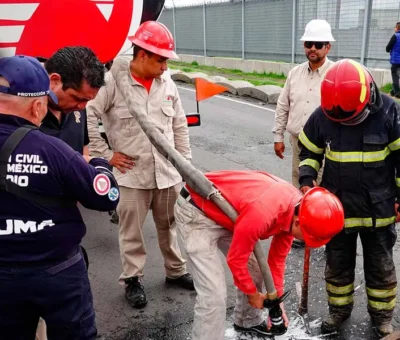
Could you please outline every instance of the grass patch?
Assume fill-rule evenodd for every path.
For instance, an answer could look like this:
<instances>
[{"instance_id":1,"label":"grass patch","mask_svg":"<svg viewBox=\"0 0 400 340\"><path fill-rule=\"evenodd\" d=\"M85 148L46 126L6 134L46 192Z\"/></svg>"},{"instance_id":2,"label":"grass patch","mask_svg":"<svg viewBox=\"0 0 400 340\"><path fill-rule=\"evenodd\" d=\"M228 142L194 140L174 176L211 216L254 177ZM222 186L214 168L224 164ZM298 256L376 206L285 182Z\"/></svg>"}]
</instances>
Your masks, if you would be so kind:
<instances>
[{"instance_id":1,"label":"grass patch","mask_svg":"<svg viewBox=\"0 0 400 340\"><path fill-rule=\"evenodd\" d=\"M282 87L284 85L286 78L284 74L270 73L258 73L254 72L250 73L242 72L241 70L235 69L219 68L211 66L199 65L197 61L193 61L192 63L187 63L176 61L169 61L168 65L172 69L179 69L185 72L202 72L206 73L211 76L222 76L231 80L244 80L249 82L256 86L265 85L274 85Z\"/></svg>"},{"instance_id":2,"label":"grass patch","mask_svg":"<svg viewBox=\"0 0 400 340\"><path fill-rule=\"evenodd\" d=\"M390 93L390 92L392 89L392 84L390 83L388 83L384 85L380 88L380 91L386 93Z\"/></svg>"}]
</instances>

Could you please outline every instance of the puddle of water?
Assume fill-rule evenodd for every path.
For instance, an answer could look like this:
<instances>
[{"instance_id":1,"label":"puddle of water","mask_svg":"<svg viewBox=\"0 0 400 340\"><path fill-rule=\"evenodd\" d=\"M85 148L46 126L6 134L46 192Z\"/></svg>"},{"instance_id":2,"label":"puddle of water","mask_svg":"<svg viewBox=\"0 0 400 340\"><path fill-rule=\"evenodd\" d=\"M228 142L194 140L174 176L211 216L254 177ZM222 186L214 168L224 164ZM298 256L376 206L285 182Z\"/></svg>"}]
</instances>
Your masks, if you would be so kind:
<instances>
[{"instance_id":1,"label":"puddle of water","mask_svg":"<svg viewBox=\"0 0 400 340\"><path fill-rule=\"evenodd\" d=\"M323 340L326 338L323 336L314 336L306 333L306 330L302 318L299 316L290 319L288 330L284 335L279 336L271 337L271 339L280 340ZM234 330L233 325L231 320L228 327L225 332L225 340L265 340L265 337L258 337L255 335L243 333L239 333ZM319 318L310 322L310 328L312 333L317 333L322 322L321 318Z\"/></svg>"}]
</instances>

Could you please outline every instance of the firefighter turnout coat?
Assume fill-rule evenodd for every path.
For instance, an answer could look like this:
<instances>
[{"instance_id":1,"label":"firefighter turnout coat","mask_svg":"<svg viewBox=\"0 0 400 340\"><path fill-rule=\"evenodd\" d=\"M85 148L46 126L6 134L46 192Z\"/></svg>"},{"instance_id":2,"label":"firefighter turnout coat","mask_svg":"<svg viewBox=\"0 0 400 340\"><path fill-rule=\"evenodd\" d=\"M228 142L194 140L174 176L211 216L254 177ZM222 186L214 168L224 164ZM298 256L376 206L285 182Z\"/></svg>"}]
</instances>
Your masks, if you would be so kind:
<instances>
[{"instance_id":1,"label":"firefighter turnout coat","mask_svg":"<svg viewBox=\"0 0 400 340\"><path fill-rule=\"evenodd\" d=\"M394 207L396 198L400 198L400 107L389 96L378 94L376 103L371 109L369 116L361 124L350 126L338 123L327 118L320 106L310 117L299 136L300 156L300 186L313 186L313 180L317 179L318 171L321 166L325 155L325 166L321 186L335 194L342 202L345 212L345 225L346 231L374 230L395 224L396 219Z\"/></svg>"}]
</instances>

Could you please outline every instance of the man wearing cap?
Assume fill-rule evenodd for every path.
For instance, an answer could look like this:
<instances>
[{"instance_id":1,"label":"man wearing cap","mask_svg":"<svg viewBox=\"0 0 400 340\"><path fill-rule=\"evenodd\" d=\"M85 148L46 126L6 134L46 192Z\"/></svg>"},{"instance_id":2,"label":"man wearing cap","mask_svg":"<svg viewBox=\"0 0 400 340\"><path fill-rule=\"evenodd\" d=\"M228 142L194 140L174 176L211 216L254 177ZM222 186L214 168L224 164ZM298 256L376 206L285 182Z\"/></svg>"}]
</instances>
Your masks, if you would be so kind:
<instances>
[{"instance_id":1,"label":"man wearing cap","mask_svg":"<svg viewBox=\"0 0 400 340\"><path fill-rule=\"evenodd\" d=\"M331 42L335 41L331 33L331 26L324 20L311 20L306 26L304 35L300 40L304 42L304 50L308 61L301 64L293 68L289 73L283 90L279 97L277 104L275 118L275 125L272 131L274 134L274 147L275 153L279 158L283 159L285 150L284 135L286 129L290 135L290 143L292 147L292 182L294 186L299 187L299 156L298 137L301 130L311 114L320 104L320 84L326 72L333 63L332 61L328 60L327 56L331 48ZM305 244L301 242L294 242L298 246ZM318 181L319 182L323 169L321 169Z\"/></svg>"},{"instance_id":2,"label":"man wearing cap","mask_svg":"<svg viewBox=\"0 0 400 340\"><path fill-rule=\"evenodd\" d=\"M314 188L303 197L300 191L286 181L264 172L254 171L215 171L205 175L239 214L235 224L210 200L204 199L197 194L187 184L181 191L175 206L175 212L178 234L181 238L185 248L192 273L197 295L194 313L192 340L224 340L227 296L224 270L218 249L227 257L227 262L238 290L234 316L234 328L238 331L250 332L260 335L268 335L267 324L263 317L263 303L266 298L261 273L255 258L251 254L257 241L272 238L269 252L268 261L278 296L283 295L285 263L294 237L305 241L308 247L318 247L326 243L343 228L344 214L339 200L324 188ZM288 319L282 305L283 319L287 325Z\"/></svg>"},{"instance_id":3,"label":"man wearing cap","mask_svg":"<svg viewBox=\"0 0 400 340\"><path fill-rule=\"evenodd\" d=\"M126 298L132 307L137 308L146 306L147 300L141 280L146 259L146 252L142 230L147 214L151 208L156 227L160 249L163 256L166 273L166 283L193 290L193 281L186 269L186 264L178 247L174 217L174 204L181 188L182 178L170 162L156 150L138 124L129 112L124 99L116 84L112 68L106 80L106 85L99 92L96 98L87 105L88 125L90 142L89 146L91 154L105 157L114 168L115 175L121 188L121 198L117 210L119 217L119 242L123 272L118 280L125 288ZM172 35L163 24L149 20L141 25L131 40L134 46L134 57L130 64L129 74L137 105L146 108L150 120L162 131L169 142L188 160L192 159L187 122L177 88L171 78L164 75L168 58L177 58ZM102 120L112 151L100 135L97 122L98 118Z\"/></svg>"},{"instance_id":4,"label":"man wearing cap","mask_svg":"<svg viewBox=\"0 0 400 340\"><path fill-rule=\"evenodd\" d=\"M39 317L43 318L47 325L47 334L50 339L67 340L94 340L97 335L92 296L87 271L79 245L86 231L77 202L89 209L107 211L115 208L118 201L118 186L106 161L98 158L83 157L59 139L45 134L37 128L47 112L48 99L58 106L58 98L49 90L50 80L44 68L35 58L19 56L1 58L0 63L0 269L0 321L1 337L5 339L34 339Z\"/></svg>"}]
</instances>

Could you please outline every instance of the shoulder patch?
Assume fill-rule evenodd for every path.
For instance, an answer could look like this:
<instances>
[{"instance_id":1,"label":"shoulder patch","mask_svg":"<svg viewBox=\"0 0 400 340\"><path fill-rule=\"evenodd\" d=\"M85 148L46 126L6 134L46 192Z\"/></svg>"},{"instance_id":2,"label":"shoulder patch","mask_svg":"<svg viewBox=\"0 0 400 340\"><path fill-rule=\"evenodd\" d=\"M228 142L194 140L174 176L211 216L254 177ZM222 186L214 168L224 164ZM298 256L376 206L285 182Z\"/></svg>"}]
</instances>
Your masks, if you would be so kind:
<instances>
[{"instance_id":1,"label":"shoulder patch","mask_svg":"<svg viewBox=\"0 0 400 340\"><path fill-rule=\"evenodd\" d=\"M111 188L111 184L110 180L108 176L104 174L97 174L93 181L93 187L95 191L98 195L103 196L108 194Z\"/></svg>"}]
</instances>

